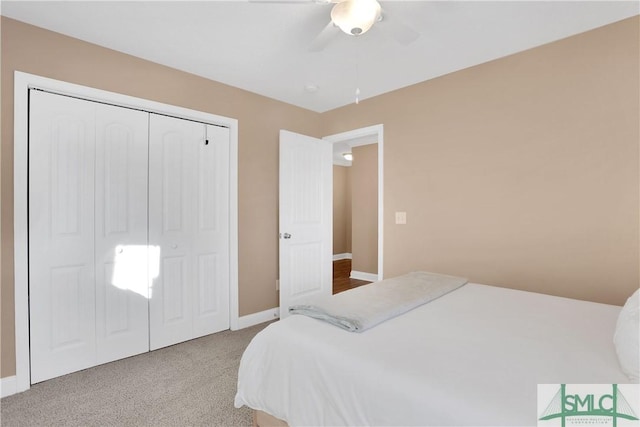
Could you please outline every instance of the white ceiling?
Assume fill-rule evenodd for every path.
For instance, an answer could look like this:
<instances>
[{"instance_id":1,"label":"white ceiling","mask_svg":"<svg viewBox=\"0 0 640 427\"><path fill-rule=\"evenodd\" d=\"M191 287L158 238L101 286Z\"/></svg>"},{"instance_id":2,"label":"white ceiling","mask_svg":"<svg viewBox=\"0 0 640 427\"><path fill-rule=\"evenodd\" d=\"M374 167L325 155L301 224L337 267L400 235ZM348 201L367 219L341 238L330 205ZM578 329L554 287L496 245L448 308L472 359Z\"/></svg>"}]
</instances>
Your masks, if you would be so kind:
<instances>
[{"instance_id":1,"label":"white ceiling","mask_svg":"<svg viewBox=\"0 0 640 427\"><path fill-rule=\"evenodd\" d=\"M360 88L361 100L579 33L638 14L640 5L637 1L500 1L494 2L472 1L380 1L386 17L363 36L355 37L341 33L337 27L330 44L321 52L310 52L308 47L329 21L332 4L302 3L264 3L244 1L63 1L1 1L2 15L68 35L318 112L323 112L354 102L356 87ZM408 46L398 43L388 30L394 21L410 26L421 36ZM310 83L319 89L313 94L304 89Z\"/></svg>"}]
</instances>

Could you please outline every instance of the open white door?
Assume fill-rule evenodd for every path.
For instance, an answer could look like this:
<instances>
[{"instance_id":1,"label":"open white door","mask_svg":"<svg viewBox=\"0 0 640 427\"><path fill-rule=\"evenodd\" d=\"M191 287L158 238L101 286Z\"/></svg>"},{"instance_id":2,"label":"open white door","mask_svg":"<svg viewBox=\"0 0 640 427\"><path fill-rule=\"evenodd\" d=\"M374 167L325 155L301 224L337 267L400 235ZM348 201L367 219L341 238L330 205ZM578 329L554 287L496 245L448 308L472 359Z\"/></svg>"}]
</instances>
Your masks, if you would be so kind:
<instances>
[{"instance_id":1,"label":"open white door","mask_svg":"<svg viewBox=\"0 0 640 427\"><path fill-rule=\"evenodd\" d=\"M279 225L280 318L288 317L288 308L299 301L312 296L331 295L332 285L332 144L326 141L286 131L280 130Z\"/></svg>"}]
</instances>

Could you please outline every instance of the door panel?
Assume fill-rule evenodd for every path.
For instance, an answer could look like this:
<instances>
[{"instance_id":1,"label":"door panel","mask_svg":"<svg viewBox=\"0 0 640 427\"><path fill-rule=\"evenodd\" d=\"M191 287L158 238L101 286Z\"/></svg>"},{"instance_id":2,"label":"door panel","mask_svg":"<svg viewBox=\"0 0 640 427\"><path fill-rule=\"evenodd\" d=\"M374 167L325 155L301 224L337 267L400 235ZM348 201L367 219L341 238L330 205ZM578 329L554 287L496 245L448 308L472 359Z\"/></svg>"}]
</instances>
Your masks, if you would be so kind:
<instances>
[{"instance_id":1,"label":"door panel","mask_svg":"<svg viewBox=\"0 0 640 427\"><path fill-rule=\"evenodd\" d=\"M170 130L161 135L160 149L162 162L159 170L153 169L158 173L162 183L161 192L161 198L162 202L161 209L158 213L162 215L163 233L168 234L175 232L176 234L189 233L189 229L184 229L183 216L189 214L184 210L191 200L190 185L191 177L189 163L195 160L193 147L201 138L201 126L191 122L186 122L178 127L176 131ZM164 122L173 122L178 119L165 118ZM152 135L162 131L154 127Z\"/></svg>"},{"instance_id":2,"label":"door panel","mask_svg":"<svg viewBox=\"0 0 640 427\"><path fill-rule=\"evenodd\" d=\"M189 290L194 280L192 272L193 255L192 238L195 233L195 223L189 220L189 216L194 215L196 174L193 165L197 163L197 146L204 142L204 124L163 116L150 114L149 174L149 245L159 247L159 275L153 280L150 303L150 346L152 350L177 343L192 338L193 322L193 314L191 307L194 302Z\"/></svg>"},{"instance_id":3,"label":"door panel","mask_svg":"<svg viewBox=\"0 0 640 427\"><path fill-rule=\"evenodd\" d=\"M207 125L205 143L198 144L197 183L196 214L198 218L193 218L197 228L193 237L196 284L194 291L194 337L229 329L229 237L229 129L215 126Z\"/></svg>"},{"instance_id":4,"label":"door panel","mask_svg":"<svg viewBox=\"0 0 640 427\"><path fill-rule=\"evenodd\" d=\"M332 191L332 148L329 142L282 130L280 134L280 252L280 318L288 317L288 307L306 298L317 296L331 295L332 279L332 219L331 215Z\"/></svg>"},{"instance_id":5,"label":"door panel","mask_svg":"<svg viewBox=\"0 0 640 427\"><path fill-rule=\"evenodd\" d=\"M96 103L96 154L95 213L96 293L97 364L104 363L148 351L148 289L149 285L147 261L147 188L148 113Z\"/></svg>"},{"instance_id":6,"label":"door panel","mask_svg":"<svg viewBox=\"0 0 640 427\"><path fill-rule=\"evenodd\" d=\"M198 255L198 293L196 301L198 301L198 312L201 316L205 316L209 314L214 313L219 310L218 303L219 297L217 294L215 287L209 285L215 282L217 275L216 269L218 263L216 254Z\"/></svg>"},{"instance_id":7,"label":"door panel","mask_svg":"<svg viewBox=\"0 0 640 427\"><path fill-rule=\"evenodd\" d=\"M184 322L188 322L190 318L188 308L186 305L186 298L188 291L185 286L187 269L185 266L187 259L183 256L171 257L165 256L162 260L161 278L162 282L162 318L165 325L180 324ZM188 329L184 336L190 336ZM158 295L160 294L160 290L158 290Z\"/></svg>"},{"instance_id":8,"label":"door panel","mask_svg":"<svg viewBox=\"0 0 640 427\"><path fill-rule=\"evenodd\" d=\"M163 116L151 115L150 155L149 222L150 244L160 249L160 271L153 284L150 303L151 335L151 350L226 329L229 323L229 129Z\"/></svg>"},{"instance_id":9,"label":"door panel","mask_svg":"<svg viewBox=\"0 0 640 427\"><path fill-rule=\"evenodd\" d=\"M32 384L94 365L96 340L95 329L94 204L95 113L92 103L37 91L30 92L29 162L29 247L31 374Z\"/></svg>"},{"instance_id":10,"label":"door panel","mask_svg":"<svg viewBox=\"0 0 640 427\"><path fill-rule=\"evenodd\" d=\"M83 318L83 293L82 266L75 267L60 267L51 269L51 349L55 351L60 351L66 348L76 347L83 344L83 339L81 326Z\"/></svg>"},{"instance_id":11,"label":"door panel","mask_svg":"<svg viewBox=\"0 0 640 427\"><path fill-rule=\"evenodd\" d=\"M289 253L289 269L291 286L289 291L292 298L302 297L308 294L313 294L322 291L322 281L316 279L322 276L322 272L318 260L322 258L322 243L316 241L308 243L291 243Z\"/></svg>"}]
</instances>

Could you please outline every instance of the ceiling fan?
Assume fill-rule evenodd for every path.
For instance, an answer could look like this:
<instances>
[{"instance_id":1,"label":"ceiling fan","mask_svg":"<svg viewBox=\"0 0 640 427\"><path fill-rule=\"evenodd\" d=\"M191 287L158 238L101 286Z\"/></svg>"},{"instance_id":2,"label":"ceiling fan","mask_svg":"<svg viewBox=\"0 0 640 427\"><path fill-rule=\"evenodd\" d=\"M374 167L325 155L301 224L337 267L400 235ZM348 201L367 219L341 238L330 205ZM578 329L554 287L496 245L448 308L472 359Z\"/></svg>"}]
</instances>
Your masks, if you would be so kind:
<instances>
[{"instance_id":1,"label":"ceiling fan","mask_svg":"<svg viewBox=\"0 0 640 427\"><path fill-rule=\"evenodd\" d=\"M390 33L395 40L404 45L408 45L419 37L419 33L398 20L391 19L377 0L248 0L255 3L301 3L334 4L331 11L330 21L311 43L309 51L322 51L336 35L338 27L343 33L353 36L359 36L367 32L375 23L380 23L380 28Z\"/></svg>"}]
</instances>

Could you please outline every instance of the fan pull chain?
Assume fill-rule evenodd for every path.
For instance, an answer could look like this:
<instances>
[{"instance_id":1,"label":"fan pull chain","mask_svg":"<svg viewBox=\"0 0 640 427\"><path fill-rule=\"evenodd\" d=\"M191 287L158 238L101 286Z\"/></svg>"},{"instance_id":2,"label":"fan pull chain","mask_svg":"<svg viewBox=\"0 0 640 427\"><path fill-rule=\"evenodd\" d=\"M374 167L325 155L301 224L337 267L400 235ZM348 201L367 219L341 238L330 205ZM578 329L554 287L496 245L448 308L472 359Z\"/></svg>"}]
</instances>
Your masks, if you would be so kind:
<instances>
[{"instance_id":1,"label":"fan pull chain","mask_svg":"<svg viewBox=\"0 0 640 427\"><path fill-rule=\"evenodd\" d=\"M360 52L357 45L356 46L356 52L355 56L356 60L355 65L355 81L356 85L355 98L355 104L359 104L360 89L359 88L359 54Z\"/></svg>"}]
</instances>

